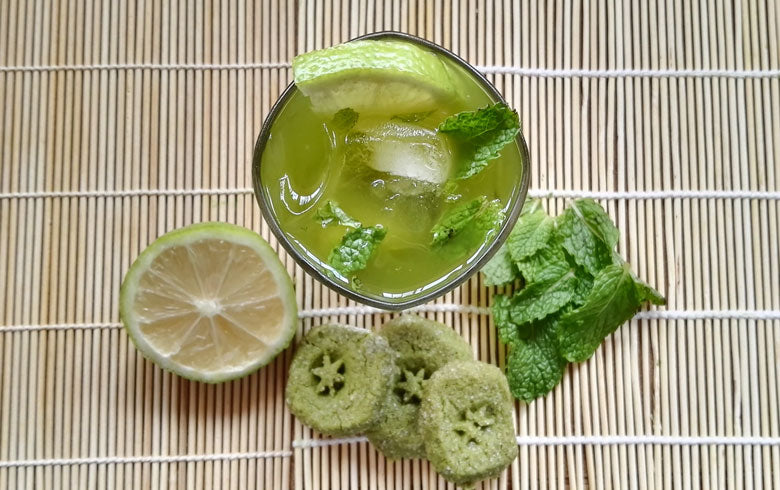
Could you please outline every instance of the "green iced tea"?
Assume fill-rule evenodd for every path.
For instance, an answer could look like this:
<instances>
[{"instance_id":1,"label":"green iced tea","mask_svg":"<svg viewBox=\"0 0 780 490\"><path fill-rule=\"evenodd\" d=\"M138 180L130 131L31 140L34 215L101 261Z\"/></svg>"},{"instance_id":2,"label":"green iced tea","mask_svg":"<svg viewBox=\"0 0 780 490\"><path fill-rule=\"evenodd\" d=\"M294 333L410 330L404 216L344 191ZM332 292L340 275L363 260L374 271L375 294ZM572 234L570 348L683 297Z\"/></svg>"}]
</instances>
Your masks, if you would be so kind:
<instances>
[{"instance_id":1,"label":"green iced tea","mask_svg":"<svg viewBox=\"0 0 780 490\"><path fill-rule=\"evenodd\" d=\"M454 133L441 132L442 123L453 115L486 107L497 102L469 72L445 56L435 54L447 73L455 90L436 100L435 107L412 113L414 102L405 101L395 110L389 102L380 114L363 104L363 110L335 106L324 112L313 108L311 98L296 90L281 109L271 128L260 166L263 190L282 231L307 261L326 271L330 277L361 293L391 301L419 295L445 284L481 255L482 250L489 246L518 195L522 170L519 150L514 139L500 149L500 155L473 175L464 178L464 159L475 158ZM358 227L382 230L368 259L354 268L343 268L334 251ZM469 206L482 209L476 219L493 220L488 227L475 223L456 229L441 225L457 221L462 209L467 215ZM345 224L332 216L333 207L352 220Z\"/></svg>"}]
</instances>

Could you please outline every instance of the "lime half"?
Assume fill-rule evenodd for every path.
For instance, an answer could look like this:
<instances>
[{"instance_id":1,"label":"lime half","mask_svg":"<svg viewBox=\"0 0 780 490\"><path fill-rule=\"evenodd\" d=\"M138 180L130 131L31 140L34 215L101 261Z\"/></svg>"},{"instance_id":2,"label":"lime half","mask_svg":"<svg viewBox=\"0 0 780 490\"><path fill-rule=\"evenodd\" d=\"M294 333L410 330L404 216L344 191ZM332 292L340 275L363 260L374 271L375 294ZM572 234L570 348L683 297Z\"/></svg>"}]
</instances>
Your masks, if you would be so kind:
<instances>
[{"instance_id":1,"label":"lime half","mask_svg":"<svg viewBox=\"0 0 780 490\"><path fill-rule=\"evenodd\" d=\"M223 223L203 223L189 226L167 233L148 246L136 260L124 278L120 295L120 315L130 337L145 356L162 367L184 377L203 382L219 382L243 376L268 363L291 342L297 327L297 309L291 280L275 252L261 236L245 228Z\"/></svg>"},{"instance_id":2,"label":"lime half","mask_svg":"<svg viewBox=\"0 0 780 490\"><path fill-rule=\"evenodd\" d=\"M455 95L454 83L447 68L437 55L413 43L400 41L378 40L359 40L296 56L293 61L295 83L302 93L310 98L313 110L320 113L334 113L341 109L349 107L361 114L375 114L392 115L433 110L445 99Z\"/></svg>"}]
</instances>

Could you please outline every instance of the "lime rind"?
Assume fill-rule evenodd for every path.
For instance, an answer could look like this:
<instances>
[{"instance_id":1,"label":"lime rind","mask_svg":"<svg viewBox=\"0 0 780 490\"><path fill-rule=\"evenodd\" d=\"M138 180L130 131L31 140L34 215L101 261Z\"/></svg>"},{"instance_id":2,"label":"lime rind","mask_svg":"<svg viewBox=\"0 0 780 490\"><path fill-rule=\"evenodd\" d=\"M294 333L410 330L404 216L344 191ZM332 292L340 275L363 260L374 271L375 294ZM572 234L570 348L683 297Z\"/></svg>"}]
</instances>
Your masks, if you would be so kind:
<instances>
[{"instance_id":1,"label":"lime rind","mask_svg":"<svg viewBox=\"0 0 780 490\"><path fill-rule=\"evenodd\" d=\"M348 107L362 114L409 113L435 109L442 101L456 94L453 78L446 66L437 55L413 43L387 40L359 40L296 56L292 62L296 86L311 100L313 111L321 113L333 113Z\"/></svg>"},{"instance_id":2,"label":"lime rind","mask_svg":"<svg viewBox=\"0 0 780 490\"><path fill-rule=\"evenodd\" d=\"M218 383L242 377L251 373L267 364L289 345L294 337L297 329L297 304L291 279L276 253L260 235L243 227L226 223L206 222L191 225L171 231L160 237L144 249L128 270L120 288L120 318L130 338L140 352L147 358L162 368L190 380L209 383ZM171 359L159 353L137 329L137 320L133 312L133 301L138 291L138 284L141 277L157 256L170 247L189 245L205 239L221 239L250 248L258 254L273 277L283 304L285 313L280 330L281 334L275 342L268 344L268 350L254 362L240 368L213 373L203 373L191 368L174 363Z\"/></svg>"}]
</instances>

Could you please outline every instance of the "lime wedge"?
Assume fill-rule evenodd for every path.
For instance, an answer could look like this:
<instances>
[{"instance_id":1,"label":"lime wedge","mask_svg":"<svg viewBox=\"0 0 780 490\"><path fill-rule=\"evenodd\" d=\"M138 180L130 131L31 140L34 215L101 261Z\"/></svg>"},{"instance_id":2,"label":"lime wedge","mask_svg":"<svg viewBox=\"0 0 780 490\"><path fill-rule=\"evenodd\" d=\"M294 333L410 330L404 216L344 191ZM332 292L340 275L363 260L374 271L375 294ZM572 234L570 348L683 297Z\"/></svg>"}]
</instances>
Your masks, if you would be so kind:
<instances>
[{"instance_id":1,"label":"lime wedge","mask_svg":"<svg viewBox=\"0 0 780 490\"><path fill-rule=\"evenodd\" d=\"M297 308L291 280L275 252L261 236L247 229L224 223L203 223L189 226L167 233L148 246L136 260L124 278L120 295L120 315L130 337L145 356L162 367L184 377L203 382L219 382L243 376L268 363L291 342L297 327Z\"/></svg>"},{"instance_id":2,"label":"lime wedge","mask_svg":"<svg viewBox=\"0 0 780 490\"><path fill-rule=\"evenodd\" d=\"M379 40L359 40L296 56L293 61L295 83L302 93L310 98L313 110L320 113L334 113L341 109L349 107L361 114L382 114L389 115L434 110L441 101L456 94L453 80L447 68L437 56L424 48L410 42Z\"/></svg>"}]
</instances>

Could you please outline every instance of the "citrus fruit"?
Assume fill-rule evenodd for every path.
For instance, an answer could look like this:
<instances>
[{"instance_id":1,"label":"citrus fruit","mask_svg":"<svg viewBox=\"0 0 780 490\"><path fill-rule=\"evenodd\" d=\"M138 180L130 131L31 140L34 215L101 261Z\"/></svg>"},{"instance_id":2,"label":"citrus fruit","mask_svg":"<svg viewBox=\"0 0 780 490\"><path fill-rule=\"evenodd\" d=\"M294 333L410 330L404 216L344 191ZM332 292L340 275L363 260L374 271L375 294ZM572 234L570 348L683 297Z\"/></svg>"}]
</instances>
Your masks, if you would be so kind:
<instances>
[{"instance_id":1,"label":"citrus fruit","mask_svg":"<svg viewBox=\"0 0 780 490\"><path fill-rule=\"evenodd\" d=\"M120 292L120 315L130 337L145 356L163 368L190 379L213 383L241 377L268 363L288 345L295 333L297 322L297 309L291 280L275 252L263 238L248 229L224 223L202 223L181 228L163 235L147 247L135 261L125 276Z\"/></svg>"},{"instance_id":2,"label":"citrus fruit","mask_svg":"<svg viewBox=\"0 0 780 490\"><path fill-rule=\"evenodd\" d=\"M412 43L386 40L359 40L299 55L293 59L293 69L296 86L310 99L313 111L321 113L334 113L345 108L350 108L361 114L402 114L435 109L442 100L455 94L454 82L447 68L435 54L418 45Z\"/></svg>"}]
</instances>

